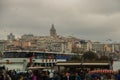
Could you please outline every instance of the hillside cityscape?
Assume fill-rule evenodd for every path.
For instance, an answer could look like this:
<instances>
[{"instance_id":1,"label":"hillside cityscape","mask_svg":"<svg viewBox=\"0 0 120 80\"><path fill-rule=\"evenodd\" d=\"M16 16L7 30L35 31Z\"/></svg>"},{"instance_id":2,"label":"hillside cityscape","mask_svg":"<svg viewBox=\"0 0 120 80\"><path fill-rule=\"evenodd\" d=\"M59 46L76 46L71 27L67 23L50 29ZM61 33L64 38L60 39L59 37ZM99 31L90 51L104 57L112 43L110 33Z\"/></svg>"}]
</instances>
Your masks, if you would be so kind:
<instances>
[{"instance_id":1,"label":"hillside cityscape","mask_svg":"<svg viewBox=\"0 0 120 80\"><path fill-rule=\"evenodd\" d=\"M119 38L120 30L120 0L0 0L0 80L120 80L120 36Z\"/></svg>"},{"instance_id":2,"label":"hillside cityscape","mask_svg":"<svg viewBox=\"0 0 120 80\"><path fill-rule=\"evenodd\" d=\"M115 59L119 59L120 49L120 44L118 43L109 43L97 42L93 42L90 40L79 39L79 38L72 36L64 37L60 35L58 35L56 30L54 24L52 24L50 30L50 35L46 36L35 36L32 34L25 34L20 37L22 38L15 38L15 35L12 33L11 33L7 36L7 40L1 40L0 43L0 49L1 53L3 51L15 51L19 50L26 51L36 51L51 52L55 52L70 53L74 53L83 54L84 52L91 51L96 53L100 56L104 56L103 55L110 57L108 56L112 56ZM110 39L109 40L110 42Z\"/></svg>"}]
</instances>

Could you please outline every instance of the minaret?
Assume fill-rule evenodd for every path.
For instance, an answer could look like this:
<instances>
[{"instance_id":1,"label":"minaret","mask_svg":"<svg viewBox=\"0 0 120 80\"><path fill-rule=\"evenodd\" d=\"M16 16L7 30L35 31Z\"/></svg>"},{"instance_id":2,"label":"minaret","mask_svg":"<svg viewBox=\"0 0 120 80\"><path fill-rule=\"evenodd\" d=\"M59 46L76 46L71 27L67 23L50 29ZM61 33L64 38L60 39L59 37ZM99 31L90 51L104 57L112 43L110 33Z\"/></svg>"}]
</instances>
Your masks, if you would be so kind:
<instances>
[{"instance_id":1,"label":"minaret","mask_svg":"<svg viewBox=\"0 0 120 80\"><path fill-rule=\"evenodd\" d=\"M57 35L55 27L54 29L54 24L52 24L52 26L50 30L50 36L56 37Z\"/></svg>"}]
</instances>

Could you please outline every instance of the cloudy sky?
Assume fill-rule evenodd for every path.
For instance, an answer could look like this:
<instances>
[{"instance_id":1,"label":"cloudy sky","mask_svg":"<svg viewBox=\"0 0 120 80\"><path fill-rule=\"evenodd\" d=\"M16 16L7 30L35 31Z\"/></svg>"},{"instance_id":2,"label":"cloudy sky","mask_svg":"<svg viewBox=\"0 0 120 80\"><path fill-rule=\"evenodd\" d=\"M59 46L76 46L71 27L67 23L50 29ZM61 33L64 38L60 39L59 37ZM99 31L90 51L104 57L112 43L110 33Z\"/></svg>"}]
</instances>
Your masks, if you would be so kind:
<instances>
[{"instance_id":1,"label":"cloudy sky","mask_svg":"<svg viewBox=\"0 0 120 80\"><path fill-rule=\"evenodd\" d=\"M57 34L65 36L73 36L77 37L81 39L85 39L95 41L104 41L108 39L112 39L114 41L120 41L120 35L119 37L120 31L120 0L0 0L0 39L5 39L8 34L12 32L12 33L18 37L24 34L33 34L39 36L45 36L49 35L49 31L51 27L51 24L54 24L57 31Z\"/></svg>"}]
</instances>

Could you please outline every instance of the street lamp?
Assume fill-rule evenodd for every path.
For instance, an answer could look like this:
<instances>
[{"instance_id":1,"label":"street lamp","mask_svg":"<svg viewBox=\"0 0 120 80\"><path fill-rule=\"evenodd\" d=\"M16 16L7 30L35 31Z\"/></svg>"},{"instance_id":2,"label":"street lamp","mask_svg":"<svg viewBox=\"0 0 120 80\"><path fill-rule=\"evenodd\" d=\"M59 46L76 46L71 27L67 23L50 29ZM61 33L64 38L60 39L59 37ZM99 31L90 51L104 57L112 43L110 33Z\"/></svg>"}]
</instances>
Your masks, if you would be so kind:
<instances>
[{"instance_id":1,"label":"street lamp","mask_svg":"<svg viewBox=\"0 0 120 80\"><path fill-rule=\"evenodd\" d=\"M83 70L83 67L84 57L82 57L81 62L81 70Z\"/></svg>"}]
</instances>

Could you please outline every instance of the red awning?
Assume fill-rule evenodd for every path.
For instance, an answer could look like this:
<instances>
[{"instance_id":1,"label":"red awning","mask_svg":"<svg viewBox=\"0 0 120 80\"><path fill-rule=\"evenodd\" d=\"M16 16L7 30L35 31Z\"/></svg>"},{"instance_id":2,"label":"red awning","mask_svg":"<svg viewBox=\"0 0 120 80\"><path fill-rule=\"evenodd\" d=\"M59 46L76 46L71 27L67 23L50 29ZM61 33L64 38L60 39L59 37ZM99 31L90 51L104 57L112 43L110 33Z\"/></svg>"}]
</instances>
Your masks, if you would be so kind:
<instances>
[{"instance_id":1,"label":"red awning","mask_svg":"<svg viewBox=\"0 0 120 80\"><path fill-rule=\"evenodd\" d=\"M117 73L117 71L111 70L103 69L101 70L95 70L89 71L90 74L99 73L109 73L107 74L113 73Z\"/></svg>"}]
</instances>

